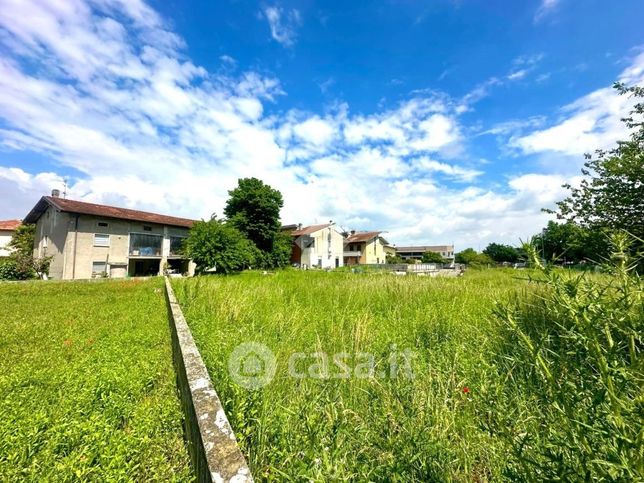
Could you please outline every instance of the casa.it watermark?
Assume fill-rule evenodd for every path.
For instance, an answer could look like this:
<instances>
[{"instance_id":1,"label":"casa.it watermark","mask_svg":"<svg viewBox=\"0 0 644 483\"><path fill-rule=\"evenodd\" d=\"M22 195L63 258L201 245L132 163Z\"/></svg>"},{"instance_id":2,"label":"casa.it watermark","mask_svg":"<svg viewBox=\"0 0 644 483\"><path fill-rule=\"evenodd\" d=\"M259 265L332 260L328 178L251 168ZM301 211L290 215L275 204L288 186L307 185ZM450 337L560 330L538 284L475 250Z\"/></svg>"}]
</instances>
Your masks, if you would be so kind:
<instances>
[{"instance_id":1,"label":"casa.it watermark","mask_svg":"<svg viewBox=\"0 0 644 483\"><path fill-rule=\"evenodd\" d=\"M275 376L278 366L284 364L289 378L300 379L310 378L315 379L395 379L400 378L413 379L412 360L415 355L410 349L398 350L397 345L392 345L387 355L377 360L373 353L359 352L354 353L342 352L330 354L325 352L294 352L278 363L277 357L266 345L255 342L247 342L236 346L228 360L229 374L235 383L248 389L259 389L270 383Z\"/></svg>"}]
</instances>

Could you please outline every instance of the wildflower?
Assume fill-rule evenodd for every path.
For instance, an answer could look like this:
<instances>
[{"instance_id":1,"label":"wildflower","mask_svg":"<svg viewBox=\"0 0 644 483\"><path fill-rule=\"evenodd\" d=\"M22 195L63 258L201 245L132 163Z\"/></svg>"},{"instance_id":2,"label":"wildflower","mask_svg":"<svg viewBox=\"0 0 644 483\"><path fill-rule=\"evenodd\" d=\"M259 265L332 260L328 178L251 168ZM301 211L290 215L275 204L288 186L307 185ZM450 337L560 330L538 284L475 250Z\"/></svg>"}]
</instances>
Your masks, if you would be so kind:
<instances>
[{"instance_id":1,"label":"wildflower","mask_svg":"<svg viewBox=\"0 0 644 483\"><path fill-rule=\"evenodd\" d=\"M462 388L462 392L465 394L471 393L470 392L470 391L469 387L465 386Z\"/></svg>"}]
</instances>

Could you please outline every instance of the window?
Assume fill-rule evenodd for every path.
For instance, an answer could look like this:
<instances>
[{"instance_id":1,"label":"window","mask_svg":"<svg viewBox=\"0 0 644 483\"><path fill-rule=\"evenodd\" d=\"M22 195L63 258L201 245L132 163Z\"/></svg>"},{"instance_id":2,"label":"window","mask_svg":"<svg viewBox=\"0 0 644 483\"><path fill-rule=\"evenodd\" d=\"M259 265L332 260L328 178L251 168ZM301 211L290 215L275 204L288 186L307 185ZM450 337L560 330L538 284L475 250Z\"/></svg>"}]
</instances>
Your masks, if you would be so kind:
<instances>
[{"instance_id":1,"label":"window","mask_svg":"<svg viewBox=\"0 0 644 483\"><path fill-rule=\"evenodd\" d=\"M158 235L135 233L130 233L130 246L129 253L133 256L139 256L160 257L161 253L163 237Z\"/></svg>"},{"instance_id":2,"label":"window","mask_svg":"<svg viewBox=\"0 0 644 483\"><path fill-rule=\"evenodd\" d=\"M92 274L95 275L100 275L107 274L107 263L104 261L96 261L92 262Z\"/></svg>"},{"instance_id":3,"label":"window","mask_svg":"<svg viewBox=\"0 0 644 483\"><path fill-rule=\"evenodd\" d=\"M170 236L170 256L174 256L181 255L183 244L185 240L185 237L174 236Z\"/></svg>"},{"instance_id":4,"label":"window","mask_svg":"<svg viewBox=\"0 0 644 483\"><path fill-rule=\"evenodd\" d=\"M152 227L150 226L145 226L144 224L143 229L143 230L147 232L151 232L152 231Z\"/></svg>"},{"instance_id":5,"label":"window","mask_svg":"<svg viewBox=\"0 0 644 483\"><path fill-rule=\"evenodd\" d=\"M97 226L103 228L107 228L109 226L107 222L97 222Z\"/></svg>"},{"instance_id":6,"label":"window","mask_svg":"<svg viewBox=\"0 0 644 483\"><path fill-rule=\"evenodd\" d=\"M110 245L110 238L109 234L98 234L98 233L94 235L94 246L101 247L109 247Z\"/></svg>"}]
</instances>

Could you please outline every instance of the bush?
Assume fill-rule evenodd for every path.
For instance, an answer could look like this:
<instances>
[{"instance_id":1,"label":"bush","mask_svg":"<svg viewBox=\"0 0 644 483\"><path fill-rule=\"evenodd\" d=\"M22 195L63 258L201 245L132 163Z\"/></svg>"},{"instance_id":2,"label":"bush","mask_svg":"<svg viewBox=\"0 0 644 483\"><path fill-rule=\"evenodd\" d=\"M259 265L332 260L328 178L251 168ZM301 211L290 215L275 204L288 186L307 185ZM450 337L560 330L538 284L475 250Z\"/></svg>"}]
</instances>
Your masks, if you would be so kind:
<instances>
[{"instance_id":1,"label":"bush","mask_svg":"<svg viewBox=\"0 0 644 483\"><path fill-rule=\"evenodd\" d=\"M642 411L644 406L641 390L643 380L642 355L644 327L643 284L627 257L628 247L626 234L613 237L613 264L610 268L611 275L572 274L542 264L533 246L527 248L533 263L542 275L542 290L498 311L505 333L500 365L507 383L497 406L497 430L505 436L514 452L511 479L546 480L641 480L644 476ZM517 394L524 400L524 407L517 407Z\"/></svg>"},{"instance_id":2,"label":"bush","mask_svg":"<svg viewBox=\"0 0 644 483\"><path fill-rule=\"evenodd\" d=\"M28 266L18 263L14 257L10 257L0 259L0 280L6 281L11 280L27 280L35 277L35 272Z\"/></svg>"}]
</instances>

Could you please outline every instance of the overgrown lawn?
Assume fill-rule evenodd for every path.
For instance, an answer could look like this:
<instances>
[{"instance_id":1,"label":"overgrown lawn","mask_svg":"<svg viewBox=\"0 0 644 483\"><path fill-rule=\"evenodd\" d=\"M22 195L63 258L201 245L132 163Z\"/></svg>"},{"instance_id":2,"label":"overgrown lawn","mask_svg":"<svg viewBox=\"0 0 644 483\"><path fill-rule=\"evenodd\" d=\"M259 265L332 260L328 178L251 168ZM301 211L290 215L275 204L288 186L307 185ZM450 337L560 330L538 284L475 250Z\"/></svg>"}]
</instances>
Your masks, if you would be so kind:
<instances>
[{"instance_id":1,"label":"overgrown lawn","mask_svg":"<svg viewBox=\"0 0 644 483\"><path fill-rule=\"evenodd\" d=\"M162 279L146 281L56 282L0 283L0 368L0 481L82 480L107 481L192 480L189 460L182 434L182 417L172 364L170 338Z\"/></svg>"},{"instance_id":2,"label":"overgrown lawn","mask_svg":"<svg viewBox=\"0 0 644 483\"><path fill-rule=\"evenodd\" d=\"M499 387L489 382L499 380L495 359L500 325L493 316L494 303L528 290L528 283L516 277L526 273L497 270L470 272L458 279L423 277L286 271L270 275L250 273L227 277L205 277L173 281L177 295L227 412L256 478L330 481L336 479L391 481L450 480L469 481L497 479L505 473L508 446L489 430L486 415ZM236 345L247 342L264 343L278 358L275 379L258 391L239 386L228 373L228 359ZM306 359L297 359L297 373L305 373L321 351L330 356L344 352L351 356L347 362L353 371L360 362L357 354L368 353L375 357L376 378L330 378L293 377L289 374L288 361L293 353L305 353ZM413 379L400 374L390 378L389 361L392 351L412 350ZM330 373L338 373L338 368L331 363Z\"/></svg>"}]
</instances>

